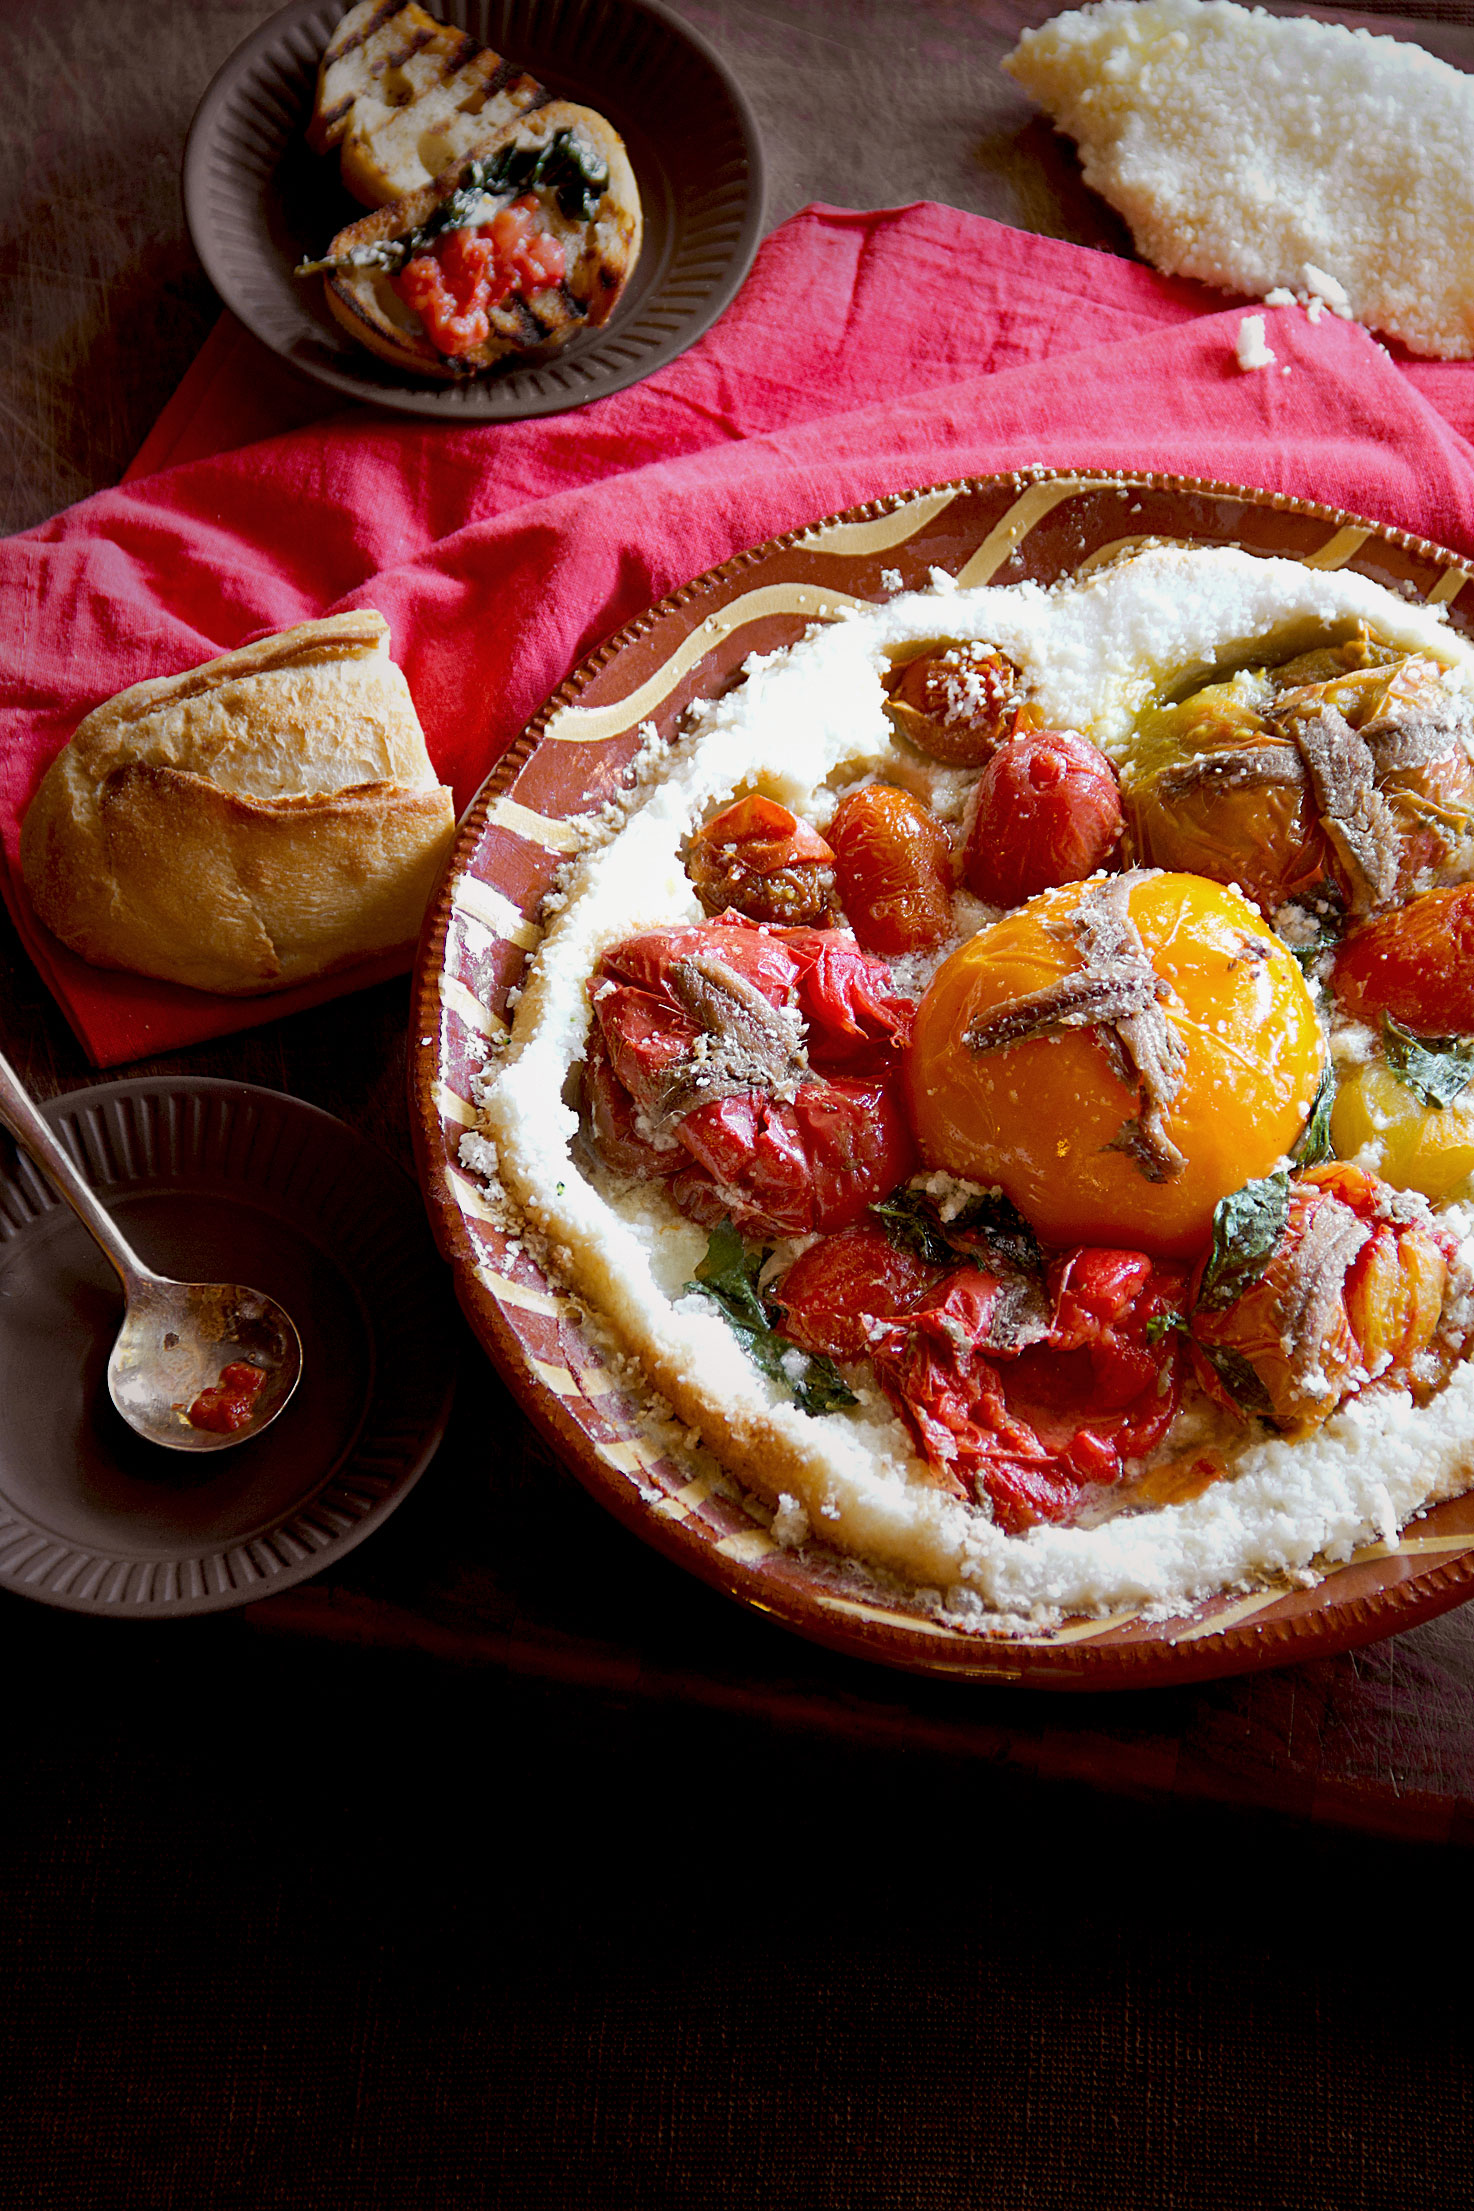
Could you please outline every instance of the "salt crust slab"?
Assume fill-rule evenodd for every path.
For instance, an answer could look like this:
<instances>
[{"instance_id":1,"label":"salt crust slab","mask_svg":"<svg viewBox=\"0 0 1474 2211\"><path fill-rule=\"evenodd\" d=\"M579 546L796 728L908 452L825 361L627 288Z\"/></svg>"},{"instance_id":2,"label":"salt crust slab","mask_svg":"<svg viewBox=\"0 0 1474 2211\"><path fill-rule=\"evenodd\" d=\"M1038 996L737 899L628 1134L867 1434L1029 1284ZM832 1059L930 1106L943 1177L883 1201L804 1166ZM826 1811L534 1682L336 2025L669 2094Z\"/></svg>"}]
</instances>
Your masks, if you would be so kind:
<instances>
[{"instance_id":1,"label":"salt crust slab","mask_svg":"<svg viewBox=\"0 0 1474 2211\"><path fill-rule=\"evenodd\" d=\"M1434 1403L1419 1410L1397 1393L1347 1405L1309 1442L1266 1441L1242 1452L1233 1477L1187 1503L1086 1528L1038 1527L1017 1538L932 1486L901 1425L876 1392L852 1414L810 1419L754 1369L721 1318L679 1292L705 1240L657 1197L613 1203L573 1163L577 1119L562 1095L589 1032L588 977L604 949L639 929L702 918L679 858L682 841L715 801L756 786L802 812L826 817L833 791L860 776L903 767L881 705L884 647L939 634L997 644L1023 668L1050 723L1083 729L1119 757L1128 749L1133 717L1164 681L1202 673L1254 646L1273 659L1336 627L1366 619L1390 642L1437 656L1454 686L1474 696L1474 653L1433 610L1405 603L1364 578L1223 550L1158 549L1047 590L1032 583L962 592L938 571L934 589L814 628L797 646L747 664L743 686L706 706L610 835L577 864L528 977L505 1058L483 1086L484 1120L505 1190L559 1273L602 1316L660 1393L735 1473L772 1502L792 1497L824 1541L942 1593L955 1613L1045 1617L1137 1606L1172 1614L1214 1593L1346 1557L1368 1538L1385 1540L1419 1508L1467 1488L1474 1427L1474 1367L1464 1365ZM474 1160L490 1165L487 1144L473 1137Z\"/></svg>"},{"instance_id":2,"label":"salt crust slab","mask_svg":"<svg viewBox=\"0 0 1474 2211\"><path fill-rule=\"evenodd\" d=\"M1474 354L1474 265L1467 246L1474 224L1474 81L1412 43L1303 19L1286 19L1218 0L1103 0L1026 31L1003 65L1078 143L1086 181L1126 218L1138 249L1163 272L1197 277L1231 292L1262 296L1275 289L1326 305L1400 339L1418 353L1458 359Z\"/></svg>"}]
</instances>

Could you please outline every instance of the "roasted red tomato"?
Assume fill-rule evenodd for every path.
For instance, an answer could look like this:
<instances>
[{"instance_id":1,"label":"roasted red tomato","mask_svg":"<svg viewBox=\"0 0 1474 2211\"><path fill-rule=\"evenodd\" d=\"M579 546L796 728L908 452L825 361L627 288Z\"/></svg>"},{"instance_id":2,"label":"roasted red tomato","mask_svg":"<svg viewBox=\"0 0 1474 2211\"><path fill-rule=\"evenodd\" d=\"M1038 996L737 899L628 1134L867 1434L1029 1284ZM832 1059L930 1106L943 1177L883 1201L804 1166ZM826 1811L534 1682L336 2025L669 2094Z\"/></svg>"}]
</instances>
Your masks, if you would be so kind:
<instances>
[{"instance_id":1,"label":"roasted red tomato","mask_svg":"<svg viewBox=\"0 0 1474 2211\"><path fill-rule=\"evenodd\" d=\"M692 1111L677 1126L678 1141L704 1174L724 1213L746 1230L794 1235L842 1229L858 1221L914 1170L917 1157L896 1086L890 1083L819 1079L803 1083L790 1104L752 1093L728 1096ZM685 1176L673 1191L683 1210L696 1193ZM712 1217L705 1202L695 1212L704 1222Z\"/></svg>"},{"instance_id":2,"label":"roasted red tomato","mask_svg":"<svg viewBox=\"0 0 1474 2211\"><path fill-rule=\"evenodd\" d=\"M894 1320L876 1320L870 1332L877 1376L943 1483L959 1495L990 1499L997 1522L1010 1532L1069 1517L1085 1484L1115 1482L1126 1458L1144 1454L1166 1434L1178 1402L1178 1354L1173 1330L1150 1342L1147 1329L1179 1307L1187 1269L1136 1253L1082 1249L1064 1255L1049 1271L1052 1318L1044 1333L1017 1334L1008 1284L981 1268L959 1268Z\"/></svg>"},{"instance_id":3,"label":"roasted red tomato","mask_svg":"<svg viewBox=\"0 0 1474 2211\"><path fill-rule=\"evenodd\" d=\"M669 1179L678 1206L705 1223L729 1214L745 1231L796 1235L847 1227L912 1171L916 1154L900 1098L901 1055L910 1035L914 1005L894 994L887 971L840 931L769 929L729 916L718 922L653 932L627 940L607 954L590 993L596 1022L585 1066L584 1095L590 1138L616 1172Z\"/></svg>"},{"instance_id":4,"label":"roasted red tomato","mask_svg":"<svg viewBox=\"0 0 1474 2211\"><path fill-rule=\"evenodd\" d=\"M1013 736L994 753L980 779L976 813L966 852L963 874L970 890L987 902L1010 910L1047 888L1084 879L1108 862L1121 839L1122 811L1114 769L1099 748L1074 732L1041 730Z\"/></svg>"},{"instance_id":5,"label":"roasted red tomato","mask_svg":"<svg viewBox=\"0 0 1474 2211\"><path fill-rule=\"evenodd\" d=\"M541 227L538 201L528 195L497 212L490 223L475 229L448 229L388 280L393 290L418 314L433 345L449 357L467 354L487 341L490 313L515 291L525 296L561 282L566 272L566 254L560 242Z\"/></svg>"},{"instance_id":6,"label":"roasted red tomato","mask_svg":"<svg viewBox=\"0 0 1474 2211\"><path fill-rule=\"evenodd\" d=\"M839 892L845 915L863 947L893 957L940 943L953 931L951 846L946 831L921 801L901 789L875 783L853 793L842 802L829 828Z\"/></svg>"},{"instance_id":7,"label":"roasted red tomato","mask_svg":"<svg viewBox=\"0 0 1474 2211\"><path fill-rule=\"evenodd\" d=\"M897 1247L881 1228L858 1226L815 1243L795 1263L775 1289L774 1300L784 1310L783 1332L805 1351L854 1362L870 1355L872 1322L907 1310L940 1280L945 1271Z\"/></svg>"},{"instance_id":8,"label":"roasted red tomato","mask_svg":"<svg viewBox=\"0 0 1474 2211\"><path fill-rule=\"evenodd\" d=\"M591 1035L582 1078L582 1101L588 1132L600 1157L615 1173L645 1180L661 1179L675 1174L687 1164L688 1156L674 1139L663 1149L639 1135L636 1105L629 1089L615 1075L601 1029L596 1025Z\"/></svg>"},{"instance_id":9,"label":"roasted red tomato","mask_svg":"<svg viewBox=\"0 0 1474 2211\"><path fill-rule=\"evenodd\" d=\"M915 1002L898 994L885 966L863 952L850 934L838 929L787 929L756 926L730 914L717 922L648 932L614 947L601 964L601 977L630 981L669 1000L665 981L672 963L712 952L776 1007L795 1006L802 1020L810 1064L824 1073L860 1074L887 1070L909 1045L915 1018Z\"/></svg>"},{"instance_id":10,"label":"roasted red tomato","mask_svg":"<svg viewBox=\"0 0 1474 2211\"><path fill-rule=\"evenodd\" d=\"M810 826L779 803L760 794L750 794L724 809L690 839L685 868L705 910L714 916L730 908L757 922L798 925L822 921L836 913L835 856L829 844Z\"/></svg>"},{"instance_id":11,"label":"roasted red tomato","mask_svg":"<svg viewBox=\"0 0 1474 2211\"><path fill-rule=\"evenodd\" d=\"M1474 1034L1474 887L1473 883L1428 891L1365 925L1348 938L1335 961L1334 988L1346 1011L1374 1022L1385 1011L1420 1035Z\"/></svg>"}]
</instances>

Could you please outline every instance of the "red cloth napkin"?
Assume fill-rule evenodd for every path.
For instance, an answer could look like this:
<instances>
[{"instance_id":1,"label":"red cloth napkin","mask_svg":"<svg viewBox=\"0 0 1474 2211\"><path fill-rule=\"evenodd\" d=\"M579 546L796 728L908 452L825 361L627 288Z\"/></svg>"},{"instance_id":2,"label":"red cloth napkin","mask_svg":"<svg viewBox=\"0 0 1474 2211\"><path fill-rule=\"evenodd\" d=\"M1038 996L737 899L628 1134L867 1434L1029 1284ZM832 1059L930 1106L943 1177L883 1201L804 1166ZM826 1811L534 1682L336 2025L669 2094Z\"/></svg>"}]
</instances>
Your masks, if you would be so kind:
<instances>
[{"instance_id":1,"label":"red cloth napkin","mask_svg":"<svg viewBox=\"0 0 1474 2211\"><path fill-rule=\"evenodd\" d=\"M700 344L646 382L563 417L453 430L335 405L303 391L228 319L208 343L123 484L0 546L0 830L6 898L29 949L94 1061L106 1066L272 1018L364 980L362 975L243 1002L86 967L37 926L18 881L18 822L46 765L87 710L131 682L185 668L266 630L357 604L386 614L438 768L462 806L512 738L579 657L650 602L744 547L862 500L929 482L1034 463L1159 469L1236 481L1338 504L1474 554L1474 366L1397 362L1360 328L1293 308L1263 312L1276 367L1243 373L1233 351L1243 308L1110 256L926 204L863 214L815 206L768 239L738 300Z\"/></svg>"}]
</instances>

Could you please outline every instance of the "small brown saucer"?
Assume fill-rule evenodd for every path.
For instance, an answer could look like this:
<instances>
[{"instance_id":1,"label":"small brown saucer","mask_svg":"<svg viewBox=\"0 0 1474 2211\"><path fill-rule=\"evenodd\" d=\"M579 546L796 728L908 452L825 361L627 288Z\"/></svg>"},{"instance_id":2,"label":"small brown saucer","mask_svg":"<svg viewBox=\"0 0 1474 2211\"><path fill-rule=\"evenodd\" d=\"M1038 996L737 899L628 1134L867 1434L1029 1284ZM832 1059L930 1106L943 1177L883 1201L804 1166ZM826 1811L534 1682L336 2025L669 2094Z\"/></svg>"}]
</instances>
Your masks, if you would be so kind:
<instances>
[{"instance_id":1,"label":"small brown saucer","mask_svg":"<svg viewBox=\"0 0 1474 2211\"><path fill-rule=\"evenodd\" d=\"M288 364L333 391L392 411L462 425L556 414L622 389L675 359L704 333L736 295L762 236L764 171L755 117L737 82L702 36L659 0L581 0L573 8L534 0L433 0L432 12L530 71L554 93L604 113L625 141L643 203L645 243L610 322L579 334L547 362L521 362L451 384L412 378L352 342L327 311L319 279L297 280L294 266L323 252L337 230L365 212L340 184L337 158L316 156L305 145L319 59L349 0L293 0L232 53L204 94L191 127L181 171L185 212L194 247L227 308Z\"/></svg>"},{"instance_id":2,"label":"small brown saucer","mask_svg":"<svg viewBox=\"0 0 1474 2211\"><path fill-rule=\"evenodd\" d=\"M442 1437L453 1387L456 1339L448 1297L413 1182L361 1136L315 1107L276 1092L210 1078L141 1079L74 1092L41 1109L145 1260L179 1279L247 1279L282 1301L303 1338L303 1379L292 1402L264 1435L201 1461L152 1446L120 1420L107 1394L106 1363L122 1310L121 1291L105 1257L29 1163L0 1138L0 1583L63 1608L135 1618L193 1614L237 1607L318 1572L370 1534L416 1482Z\"/></svg>"}]
</instances>

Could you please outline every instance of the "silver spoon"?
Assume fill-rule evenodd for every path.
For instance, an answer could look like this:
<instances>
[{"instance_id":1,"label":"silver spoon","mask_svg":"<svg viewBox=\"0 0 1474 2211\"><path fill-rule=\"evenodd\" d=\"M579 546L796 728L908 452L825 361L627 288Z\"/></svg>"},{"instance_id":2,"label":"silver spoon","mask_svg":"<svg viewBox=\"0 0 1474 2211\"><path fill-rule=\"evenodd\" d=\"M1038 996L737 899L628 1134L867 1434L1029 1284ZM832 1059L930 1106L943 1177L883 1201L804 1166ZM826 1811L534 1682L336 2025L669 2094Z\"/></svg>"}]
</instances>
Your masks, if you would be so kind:
<instances>
[{"instance_id":1,"label":"silver spoon","mask_svg":"<svg viewBox=\"0 0 1474 2211\"><path fill-rule=\"evenodd\" d=\"M37 1111L9 1063L0 1054L0 1120L68 1204L117 1270L125 1295L125 1315L108 1363L108 1387L113 1404L126 1422L148 1440L180 1451L218 1451L260 1434L287 1405L301 1373L301 1345L295 1326L281 1305L261 1291L236 1283L180 1283L145 1267L75 1167L61 1142ZM234 1409L238 1425L200 1424L229 1420ZM223 1372L250 1369L250 1375Z\"/></svg>"}]
</instances>

